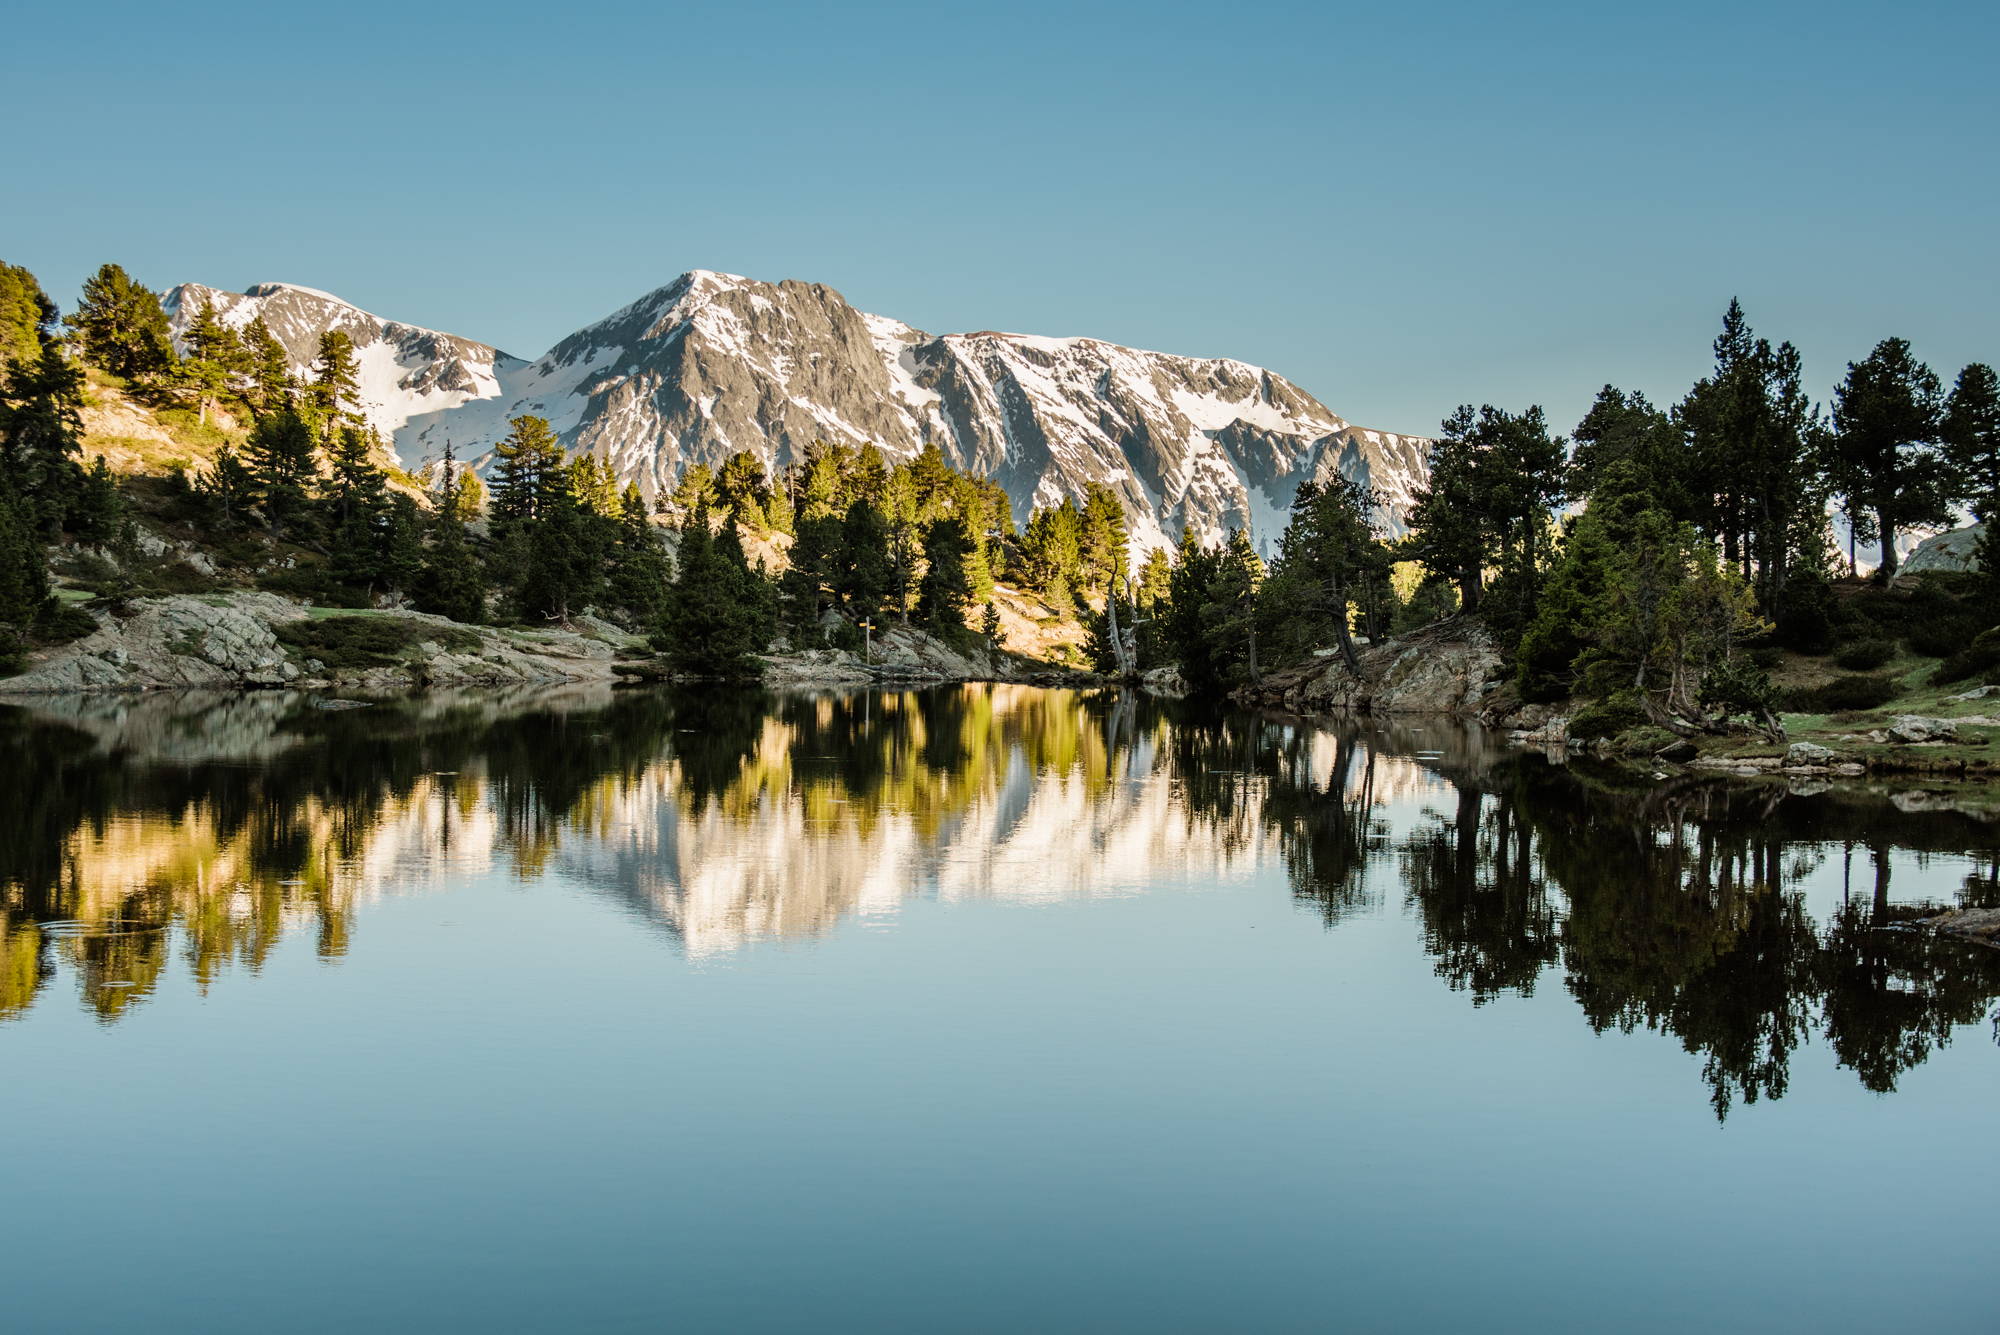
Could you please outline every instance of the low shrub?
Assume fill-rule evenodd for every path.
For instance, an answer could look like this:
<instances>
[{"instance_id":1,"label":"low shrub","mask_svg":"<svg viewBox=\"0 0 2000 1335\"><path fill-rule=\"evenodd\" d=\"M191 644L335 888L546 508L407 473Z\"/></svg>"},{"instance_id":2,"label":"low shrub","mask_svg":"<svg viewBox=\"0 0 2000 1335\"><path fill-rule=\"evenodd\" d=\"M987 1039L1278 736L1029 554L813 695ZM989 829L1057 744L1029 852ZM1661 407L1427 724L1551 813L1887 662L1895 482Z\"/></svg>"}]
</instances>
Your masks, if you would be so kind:
<instances>
[{"instance_id":1,"label":"low shrub","mask_svg":"<svg viewBox=\"0 0 2000 1335\"><path fill-rule=\"evenodd\" d=\"M1888 703L1899 694L1899 686L1893 678L1882 676L1850 675L1835 678L1817 687L1790 689L1781 693L1778 703L1782 712L1824 714L1873 709Z\"/></svg>"},{"instance_id":2,"label":"low shrub","mask_svg":"<svg viewBox=\"0 0 2000 1335\"><path fill-rule=\"evenodd\" d=\"M1912 624L1905 633L1905 642L1913 653L1934 658L1947 658L1967 649L1987 626L1985 620L1963 613Z\"/></svg>"},{"instance_id":3,"label":"low shrub","mask_svg":"<svg viewBox=\"0 0 2000 1335\"><path fill-rule=\"evenodd\" d=\"M362 669L400 664L416 645L430 641L455 652L475 651L482 641L476 632L390 616L336 616L319 619L302 619L276 628L275 637L300 657L317 659L331 669Z\"/></svg>"},{"instance_id":4,"label":"low shrub","mask_svg":"<svg viewBox=\"0 0 2000 1335\"><path fill-rule=\"evenodd\" d=\"M1571 740L1588 741L1611 737L1646 724L1645 716L1637 706L1628 700L1615 698L1592 702L1581 709L1571 718L1568 730Z\"/></svg>"},{"instance_id":5,"label":"low shrub","mask_svg":"<svg viewBox=\"0 0 2000 1335\"><path fill-rule=\"evenodd\" d=\"M1835 655L1835 661L1838 666L1851 672L1869 672L1880 668L1889 663L1896 653L1896 645L1887 639L1868 639L1846 646Z\"/></svg>"},{"instance_id":6,"label":"low shrub","mask_svg":"<svg viewBox=\"0 0 2000 1335\"><path fill-rule=\"evenodd\" d=\"M1973 637L1970 643L1946 656L1933 676L1933 682L1944 683L1959 681L2000 668L2000 628L1985 631Z\"/></svg>"}]
</instances>

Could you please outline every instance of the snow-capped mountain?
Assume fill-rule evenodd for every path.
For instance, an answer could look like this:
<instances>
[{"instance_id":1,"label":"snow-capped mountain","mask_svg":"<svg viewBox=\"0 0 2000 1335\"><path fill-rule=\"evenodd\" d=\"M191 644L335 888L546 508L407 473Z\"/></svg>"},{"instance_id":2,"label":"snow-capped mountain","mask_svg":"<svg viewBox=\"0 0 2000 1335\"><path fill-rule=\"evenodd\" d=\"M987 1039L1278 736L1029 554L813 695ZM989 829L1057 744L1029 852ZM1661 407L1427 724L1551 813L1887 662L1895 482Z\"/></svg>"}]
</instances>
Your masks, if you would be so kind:
<instances>
[{"instance_id":1,"label":"snow-capped mountain","mask_svg":"<svg viewBox=\"0 0 2000 1335\"><path fill-rule=\"evenodd\" d=\"M212 308L223 323L241 330L261 315L272 334L287 351L295 374L307 376L323 333L337 328L347 333L354 344L359 385L365 414L386 439L393 436L413 416L441 411L501 393L499 376L526 363L490 346L449 334L383 319L325 292L292 284L264 282L237 294L195 284L182 284L170 290L162 300L177 341L201 309Z\"/></svg>"},{"instance_id":2,"label":"snow-capped mountain","mask_svg":"<svg viewBox=\"0 0 2000 1335\"><path fill-rule=\"evenodd\" d=\"M558 343L530 364L467 340L381 321L319 292L268 283L239 296L191 286L174 290L177 322L197 298L215 302L232 323L246 323L257 310L300 361L309 360L320 330L335 321L376 352L363 358L363 391L406 467L419 468L451 446L459 458L480 459L522 413L548 418L570 450L595 454L650 495L669 488L691 463L716 464L744 449L782 465L815 439L878 446L893 461L935 442L954 466L996 479L1014 500L1018 517L1099 481L1115 489L1129 510L1136 550L1171 542L1186 526L1208 539L1245 526L1263 547L1275 541L1299 483L1337 471L1384 491L1396 528L1425 474L1426 439L1353 427L1282 376L1241 362L1140 351L1088 338L1050 338L991 331L937 336L857 309L827 286L790 280L775 284L697 269Z\"/></svg>"}]
</instances>

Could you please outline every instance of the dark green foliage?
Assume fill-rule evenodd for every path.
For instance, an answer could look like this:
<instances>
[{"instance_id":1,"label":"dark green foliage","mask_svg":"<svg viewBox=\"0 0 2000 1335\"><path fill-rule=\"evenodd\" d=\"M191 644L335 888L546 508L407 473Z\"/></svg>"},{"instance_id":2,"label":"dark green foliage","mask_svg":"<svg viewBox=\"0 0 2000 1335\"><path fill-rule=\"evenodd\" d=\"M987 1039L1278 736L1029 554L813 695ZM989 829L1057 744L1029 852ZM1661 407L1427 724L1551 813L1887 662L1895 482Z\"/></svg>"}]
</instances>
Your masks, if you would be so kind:
<instances>
[{"instance_id":1,"label":"dark green foliage","mask_svg":"<svg viewBox=\"0 0 2000 1335\"><path fill-rule=\"evenodd\" d=\"M264 522L275 538L297 538L309 524L310 485L318 475L316 444L311 426L295 411L286 408L261 418L252 429L244 445L243 464L251 490L263 512Z\"/></svg>"},{"instance_id":2,"label":"dark green foliage","mask_svg":"<svg viewBox=\"0 0 2000 1335\"><path fill-rule=\"evenodd\" d=\"M1101 483L1091 482L1085 485L1084 503L1078 515L1077 531L1079 564L1083 588L1100 595L1112 586L1114 581L1122 581L1129 567L1127 524L1123 508L1114 493Z\"/></svg>"},{"instance_id":3,"label":"dark green foliage","mask_svg":"<svg viewBox=\"0 0 2000 1335\"><path fill-rule=\"evenodd\" d=\"M1893 641L1874 639L1860 641L1841 649L1835 656L1835 661L1838 666L1850 672L1871 672L1888 664L1895 657L1896 647Z\"/></svg>"},{"instance_id":4,"label":"dark green foliage","mask_svg":"<svg viewBox=\"0 0 2000 1335\"><path fill-rule=\"evenodd\" d=\"M1278 543L1278 554L1260 592L1260 615L1253 629L1269 647L1274 661L1295 659L1320 646L1337 646L1352 669L1359 664L1351 630L1357 618L1361 632L1374 638L1386 633L1394 601L1390 580L1391 557L1375 528L1384 508L1379 494L1337 475L1324 483L1307 482L1298 488L1290 520Z\"/></svg>"},{"instance_id":5,"label":"dark green foliage","mask_svg":"<svg viewBox=\"0 0 2000 1335\"><path fill-rule=\"evenodd\" d=\"M1849 363L1846 377L1836 389L1833 413L1833 477L1837 491L1855 508L1873 513L1883 554L1877 577L1885 583L1897 570L1896 536L1908 527L1949 522L1949 504L1957 487L1949 461L1939 447L1943 436L1945 404L1938 377L1914 357L1905 339L1884 339L1862 363Z\"/></svg>"},{"instance_id":6,"label":"dark green foliage","mask_svg":"<svg viewBox=\"0 0 2000 1335\"><path fill-rule=\"evenodd\" d=\"M677 576L665 600L661 626L655 638L675 672L693 676L729 680L753 680L762 674L756 656L770 633L774 599L752 585L768 583L744 566L732 528L723 544L711 536L705 511L698 511L682 534Z\"/></svg>"},{"instance_id":7,"label":"dark green foliage","mask_svg":"<svg viewBox=\"0 0 2000 1335\"><path fill-rule=\"evenodd\" d=\"M1975 676L1988 677L2000 668L2000 627L1983 631L1974 637L1969 644L1950 654L1939 666L1932 678L1933 683L1946 683L1962 681Z\"/></svg>"},{"instance_id":8,"label":"dark green foliage","mask_svg":"<svg viewBox=\"0 0 2000 1335\"><path fill-rule=\"evenodd\" d=\"M341 427L359 427L361 423L357 368L352 340L343 330L334 329L322 332L312 367L312 380L306 387L304 401L319 430L329 441Z\"/></svg>"},{"instance_id":9,"label":"dark green foliage","mask_svg":"<svg viewBox=\"0 0 2000 1335\"><path fill-rule=\"evenodd\" d=\"M240 340L245 370L244 399L258 417L294 406L293 393L297 387L286 350L270 331L260 314L244 329Z\"/></svg>"},{"instance_id":10,"label":"dark green foliage","mask_svg":"<svg viewBox=\"0 0 2000 1335\"><path fill-rule=\"evenodd\" d=\"M462 473L448 447L440 469L439 489L434 497L428 521L428 543L413 591L417 606L427 612L474 624L486 620L486 588L468 530L461 500Z\"/></svg>"},{"instance_id":11,"label":"dark green foliage","mask_svg":"<svg viewBox=\"0 0 2000 1335\"><path fill-rule=\"evenodd\" d=\"M36 622L46 616L53 602L43 550L25 508L8 480L0 475L0 654L17 650Z\"/></svg>"},{"instance_id":12,"label":"dark green foliage","mask_svg":"<svg viewBox=\"0 0 2000 1335\"><path fill-rule=\"evenodd\" d=\"M1771 717L1777 702L1777 693L1766 671L1750 660L1748 656L1739 654L1724 658L1710 666L1701 683L1700 699L1710 717L1725 722L1739 715L1760 721Z\"/></svg>"},{"instance_id":13,"label":"dark green foliage","mask_svg":"<svg viewBox=\"0 0 2000 1335\"><path fill-rule=\"evenodd\" d=\"M1169 594L1162 622L1162 638L1179 658L1183 676L1196 692L1222 691L1258 676L1255 627L1257 591L1263 580L1263 567L1243 530L1235 530L1226 549L1216 550L1203 546L1191 531L1183 537L1169 583Z\"/></svg>"},{"instance_id":14,"label":"dark green foliage","mask_svg":"<svg viewBox=\"0 0 2000 1335\"><path fill-rule=\"evenodd\" d=\"M1551 436L1539 405L1515 414L1486 405L1477 410L1463 404L1442 426L1430 456L1431 475L1410 514L1409 553L1430 572L1458 584L1464 611L1486 613L1497 639L1511 646L1534 618L1540 571L1547 554L1550 512L1569 492L1568 469L1562 439ZM1498 567L1506 593L1487 609L1485 573L1489 565Z\"/></svg>"},{"instance_id":15,"label":"dark green foliage","mask_svg":"<svg viewBox=\"0 0 2000 1335\"><path fill-rule=\"evenodd\" d=\"M76 459L81 450L84 382L81 370L64 355L62 345L44 328L36 357L11 363L0 378L0 462L13 486L22 517L41 536L52 539L76 515L85 479Z\"/></svg>"},{"instance_id":16,"label":"dark green foliage","mask_svg":"<svg viewBox=\"0 0 2000 1335\"><path fill-rule=\"evenodd\" d=\"M82 475L70 513L69 528L81 542L100 545L111 541L119 532L125 511L125 505L104 456L99 454Z\"/></svg>"},{"instance_id":17,"label":"dark green foliage","mask_svg":"<svg viewBox=\"0 0 2000 1335\"><path fill-rule=\"evenodd\" d=\"M621 498L617 534L612 550L605 595L610 606L620 612L630 626L650 626L658 620L673 573L671 563L636 485L629 484Z\"/></svg>"},{"instance_id":18,"label":"dark green foliage","mask_svg":"<svg viewBox=\"0 0 2000 1335\"><path fill-rule=\"evenodd\" d=\"M2000 517L2000 378L1988 365L1976 363L1963 367L1948 398L1942 422L1942 436L1951 465L1956 472L1957 492L1967 500L1977 520L1988 523Z\"/></svg>"},{"instance_id":19,"label":"dark green foliage","mask_svg":"<svg viewBox=\"0 0 2000 1335\"><path fill-rule=\"evenodd\" d=\"M1850 675L1838 677L1817 687L1789 689L1779 695L1780 707L1788 712L1825 714L1873 709L1889 703L1900 693L1894 678L1883 676Z\"/></svg>"},{"instance_id":20,"label":"dark green foliage","mask_svg":"<svg viewBox=\"0 0 2000 1335\"><path fill-rule=\"evenodd\" d=\"M80 335L86 357L116 375L143 382L155 381L170 371L176 361L167 319L157 294L130 278L120 266L106 263L84 286L80 303L69 322Z\"/></svg>"},{"instance_id":21,"label":"dark green foliage","mask_svg":"<svg viewBox=\"0 0 2000 1335\"><path fill-rule=\"evenodd\" d=\"M917 622L931 632L953 642L964 642L970 637L963 616L973 591L966 569L967 556L975 549L976 543L964 520L956 517L936 520L926 530L923 548L926 571L920 584L917 608Z\"/></svg>"},{"instance_id":22,"label":"dark green foliage","mask_svg":"<svg viewBox=\"0 0 2000 1335\"><path fill-rule=\"evenodd\" d=\"M1738 301L1731 300L1714 347L1715 364L1711 376L1697 383L1674 414L1689 443L1684 474L1692 513L1687 516L1720 544L1724 564L1749 575L1752 571L1759 606L1768 613L1776 608L1795 563L1816 559L1824 531L1823 436L1803 384L1802 362L1794 346L1754 337Z\"/></svg>"},{"instance_id":23,"label":"dark green foliage","mask_svg":"<svg viewBox=\"0 0 2000 1335\"><path fill-rule=\"evenodd\" d=\"M1945 658L1965 650L1977 636L1991 625L1991 618L1968 612L1961 612L1911 624L1904 637L1904 642L1912 653L1927 657Z\"/></svg>"},{"instance_id":24,"label":"dark green foliage","mask_svg":"<svg viewBox=\"0 0 2000 1335\"><path fill-rule=\"evenodd\" d=\"M1687 439L1667 413L1653 406L1641 392L1628 393L1608 384L1601 389L1589 412L1573 431L1571 492L1578 495L1592 495L1603 485L1608 468L1624 464L1631 482L1654 498L1654 504L1682 519L1693 519L1693 504L1687 490Z\"/></svg>"},{"instance_id":25,"label":"dark green foliage","mask_svg":"<svg viewBox=\"0 0 2000 1335\"><path fill-rule=\"evenodd\" d=\"M1569 736L1575 741L1592 741L1613 736L1647 722L1644 713L1628 696L1619 695L1585 705L1571 717L1568 727Z\"/></svg>"},{"instance_id":26,"label":"dark green foliage","mask_svg":"<svg viewBox=\"0 0 2000 1335\"><path fill-rule=\"evenodd\" d=\"M363 669L395 665L405 660L416 646L430 641L451 652L475 652L482 644L478 633L400 617L367 615L300 619L277 627L273 634L299 658L315 658L332 670Z\"/></svg>"},{"instance_id":27,"label":"dark green foliage","mask_svg":"<svg viewBox=\"0 0 2000 1335\"><path fill-rule=\"evenodd\" d=\"M1799 653L1818 656L1831 652L1837 644L1836 609L1831 587L1822 573L1808 567L1795 572L1778 595L1775 610L1775 633L1779 643Z\"/></svg>"},{"instance_id":28,"label":"dark green foliage","mask_svg":"<svg viewBox=\"0 0 2000 1335\"><path fill-rule=\"evenodd\" d=\"M852 617L863 618L876 614L896 584L888 553L889 528L883 512L871 501L857 499L850 504L842 522L835 588L845 609Z\"/></svg>"}]
</instances>

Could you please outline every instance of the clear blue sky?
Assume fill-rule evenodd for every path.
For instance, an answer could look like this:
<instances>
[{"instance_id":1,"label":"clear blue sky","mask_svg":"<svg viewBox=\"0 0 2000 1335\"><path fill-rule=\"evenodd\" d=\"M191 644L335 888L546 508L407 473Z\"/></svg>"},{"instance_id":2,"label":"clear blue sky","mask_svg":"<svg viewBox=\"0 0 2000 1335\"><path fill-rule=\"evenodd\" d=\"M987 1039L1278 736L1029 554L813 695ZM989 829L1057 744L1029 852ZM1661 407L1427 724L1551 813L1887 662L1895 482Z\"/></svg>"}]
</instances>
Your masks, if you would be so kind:
<instances>
[{"instance_id":1,"label":"clear blue sky","mask_svg":"<svg viewBox=\"0 0 2000 1335\"><path fill-rule=\"evenodd\" d=\"M1358 423L1426 432L1458 401L1543 402L1566 427L1607 379L1671 400L1702 368L1724 304L1739 293L1758 331L1799 343L1817 396L1880 337L1899 333L1947 377L1966 360L2000 361L1998 6L1965 4L1389 5L1293 4L379 4L38 5L10 13L0 67L13 129L0 191L0 258L32 267L67 309L89 270L115 259L151 285L289 280L330 290L379 313L487 340L525 357L690 267L828 282L858 305L938 332L994 327L1241 358L1279 369Z\"/></svg>"}]
</instances>

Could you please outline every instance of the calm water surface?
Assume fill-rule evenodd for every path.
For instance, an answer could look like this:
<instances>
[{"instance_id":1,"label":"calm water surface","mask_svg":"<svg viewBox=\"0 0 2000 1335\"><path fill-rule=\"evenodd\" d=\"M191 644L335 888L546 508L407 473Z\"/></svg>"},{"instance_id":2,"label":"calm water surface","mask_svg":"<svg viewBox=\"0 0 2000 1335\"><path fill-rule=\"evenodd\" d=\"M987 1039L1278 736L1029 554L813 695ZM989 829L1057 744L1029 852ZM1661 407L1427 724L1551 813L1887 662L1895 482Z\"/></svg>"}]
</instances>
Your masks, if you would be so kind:
<instances>
[{"instance_id":1,"label":"calm water surface","mask_svg":"<svg viewBox=\"0 0 2000 1335\"><path fill-rule=\"evenodd\" d=\"M836 696L594 691L424 698L336 712L299 696L97 699L0 711L0 1204L0 1328L9 1331L1984 1331L2000 1328L1992 1281L2000 955L1899 929L1921 906L1995 902L2000 828L1928 801L1699 782L1641 783L1500 753L1460 730L1355 730L1096 694L986 687Z\"/></svg>"}]
</instances>

